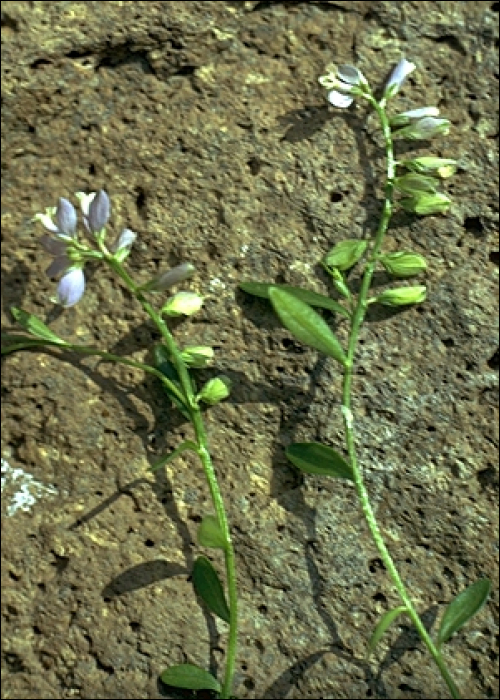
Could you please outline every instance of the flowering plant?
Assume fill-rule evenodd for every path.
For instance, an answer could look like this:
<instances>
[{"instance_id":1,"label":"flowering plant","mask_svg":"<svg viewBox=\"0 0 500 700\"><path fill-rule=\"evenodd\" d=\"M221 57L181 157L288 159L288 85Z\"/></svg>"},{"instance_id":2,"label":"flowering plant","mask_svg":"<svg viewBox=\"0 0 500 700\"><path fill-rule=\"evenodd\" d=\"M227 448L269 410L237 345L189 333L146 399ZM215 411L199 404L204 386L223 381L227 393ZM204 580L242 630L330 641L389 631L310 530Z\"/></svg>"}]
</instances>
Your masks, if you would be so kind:
<instances>
[{"instance_id":1,"label":"flowering plant","mask_svg":"<svg viewBox=\"0 0 500 700\"><path fill-rule=\"evenodd\" d=\"M396 203L404 209L418 215L441 214L449 209L452 201L445 193L438 191L440 180L454 174L457 161L430 156L398 161L395 156L394 139L401 138L413 140L429 139L449 132L450 121L440 117L437 107L425 107L404 112L391 117L387 112L387 104L397 93L405 80L415 69L416 65L403 58L393 70L383 90L381 99L377 99L363 73L354 66L344 65L337 69L332 67L318 81L328 90L327 98L331 105L340 109L350 108L356 98L366 99L378 116L385 145L386 167L385 194L380 218L374 237L370 240L347 239L339 242L325 255L322 263L343 303L306 289L268 283L249 281L240 285L245 292L269 299L283 325L300 341L334 359L340 366L343 373L341 407L345 436L345 457L330 446L315 442L292 443L286 450L288 458L299 469L306 473L345 479L353 484L366 522L384 565L401 600L401 605L387 611L376 626L368 644L368 654L372 653L389 626L403 614L409 617L436 664L453 698L459 698L459 691L443 657L443 644L479 610L486 600L490 589L489 579L481 579L472 584L449 603L443 615L436 639L431 638L401 577L387 547L376 517L357 457L355 418L351 409L353 372L358 338L370 304L379 304L394 307L404 307L424 302L428 293L424 284L386 289L374 297L369 296L372 279L377 266L382 266L390 277L397 279L411 278L425 271L427 264L422 254L411 251L382 252L382 247ZM347 347L343 345L314 307L336 312L349 324ZM347 275L352 268L362 262L361 283L357 294L351 290ZM397 192L402 197L398 200L394 197Z\"/></svg>"},{"instance_id":2,"label":"flowering plant","mask_svg":"<svg viewBox=\"0 0 500 700\"><path fill-rule=\"evenodd\" d=\"M238 618L235 557L225 508L211 455L201 407L215 405L229 396L232 382L225 376L214 377L198 388L190 370L207 366L214 358L214 349L205 345L178 347L167 323L168 317L189 316L198 313L203 303L203 298L194 292L181 290L165 301L159 310L150 301L149 294L163 292L191 277L196 269L191 263L183 263L142 283L135 282L124 265L137 235L126 228L108 246L107 229L111 208L109 196L104 190L88 194L76 193L80 203L82 224L80 232L77 210L69 200L60 197L57 205L34 217L46 229L40 243L53 258L47 270L49 277L59 277L54 301L67 309L81 301L85 290L84 266L92 261L106 264L121 280L159 331L163 341L154 350L155 363L151 365L94 348L70 343L61 338L37 317L22 309L12 308L13 316L30 335L5 334L2 355L31 346L44 345L72 350L84 355L96 355L106 360L138 368L158 378L170 399L192 426L194 438L185 440L170 454L159 459L151 467L152 472L159 469L183 452L190 451L197 455L204 470L213 504L213 513L207 513L201 520L198 532L198 544L223 552L226 573L227 595L217 572L210 559L201 555L195 560L192 576L195 591L211 611L229 625L225 672L222 682L206 670L191 664L182 664L165 669L161 677L165 684L192 689L204 688L216 691L220 698L230 698L235 666Z\"/></svg>"},{"instance_id":3,"label":"flowering plant","mask_svg":"<svg viewBox=\"0 0 500 700\"><path fill-rule=\"evenodd\" d=\"M453 698L460 694L443 656L443 645L482 607L488 596L491 582L485 578L474 582L446 606L436 638L430 636L388 550L366 488L356 449L356 420L351 408L353 374L358 338L370 304L403 307L424 302L428 293L424 284L391 288L369 297L374 270L381 265L391 278L406 279L422 274L428 265L422 253L405 250L382 253L382 247L396 203L415 215L442 214L448 210L452 201L439 188L442 180L456 172L456 160L429 156L396 160L394 139L428 139L448 132L451 122L440 117L437 107L424 107L389 116L387 105L416 66L403 58L392 72L378 101L364 75L353 65L330 70L319 79L333 108L348 109L357 97L367 100L378 116L385 145L386 166L385 195L378 227L372 240L346 239L338 242L321 260L341 301L303 288L251 281L239 285L246 292L269 299L282 323L299 341L336 360L343 374L341 408L345 434L345 456L321 442L294 443L287 448L287 457L302 472L347 480L355 488L368 528L402 604L384 613L368 642L368 655L374 650L388 627L403 614L409 617L436 664ZM137 234L125 228L108 247L107 230L111 207L108 194L104 190L88 195L79 193L83 230L79 236L77 211L67 199L61 198L56 206L34 217L46 228L40 243L53 258L46 274L59 278L55 301L67 309L81 301L85 290L84 266L91 261L105 264L116 274L158 330L163 340L155 349L155 361L152 365L85 346L72 344L61 338L37 317L24 310L13 308L11 313L29 335L6 334L2 354L42 344L70 350L139 368L159 379L171 401L192 426L193 438L184 440L171 454L161 458L150 467L154 472L185 451L196 453L204 469L214 508L201 519L197 535L199 545L223 552L226 577L226 591L212 562L202 555L196 559L192 573L193 587L212 613L228 624L228 639L223 682L204 669L187 663L169 667L160 675L165 684L182 688L213 691L220 698L230 698L235 668L238 620L235 556L226 512L211 455L201 407L214 405L230 396L230 380L224 376L213 377L198 390L192 370L209 365L215 355L212 348L202 345L179 348L169 327L169 317L196 315L203 303L201 295L181 289L157 309L148 296L180 284L194 274L194 267L189 261L138 284L124 266ZM348 342L344 346L315 307L336 313L349 324ZM356 265L363 264L359 291L350 289L348 274Z\"/></svg>"}]
</instances>

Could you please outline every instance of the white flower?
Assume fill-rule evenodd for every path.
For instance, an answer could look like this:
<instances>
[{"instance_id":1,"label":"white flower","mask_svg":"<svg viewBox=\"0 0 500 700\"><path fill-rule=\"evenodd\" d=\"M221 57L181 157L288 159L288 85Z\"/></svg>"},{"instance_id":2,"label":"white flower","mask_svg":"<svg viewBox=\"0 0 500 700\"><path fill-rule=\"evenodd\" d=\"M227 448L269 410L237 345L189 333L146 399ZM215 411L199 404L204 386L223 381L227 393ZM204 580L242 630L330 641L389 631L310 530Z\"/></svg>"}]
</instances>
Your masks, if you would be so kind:
<instances>
[{"instance_id":1,"label":"white flower","mask_svg":"<svg viewBox=\"0 0 500 700\"><path fill-rule=\"evenodd\" d=\"M408 75L416 69L416 65L403 58L400 61L393 70L387 82L384 92L384 99L387 100L391 98L396 94Z\"/></svg>"},{"instance_id":2,"label":"white flower","mask_svg":"<svg viewBox=\"0 0 500 700\"><path fill-rule=\"evenodd\" d=\"M336 71L333 67L327 74L320 77L319 81L321 85L329 90L328 96L328 101L334 106L340 108L348 108L353 101L355 96L362 95L369 89L369 87L365 77L361 71L355 67L350 65L342 65Z\"/></svg>"}]
</instances>

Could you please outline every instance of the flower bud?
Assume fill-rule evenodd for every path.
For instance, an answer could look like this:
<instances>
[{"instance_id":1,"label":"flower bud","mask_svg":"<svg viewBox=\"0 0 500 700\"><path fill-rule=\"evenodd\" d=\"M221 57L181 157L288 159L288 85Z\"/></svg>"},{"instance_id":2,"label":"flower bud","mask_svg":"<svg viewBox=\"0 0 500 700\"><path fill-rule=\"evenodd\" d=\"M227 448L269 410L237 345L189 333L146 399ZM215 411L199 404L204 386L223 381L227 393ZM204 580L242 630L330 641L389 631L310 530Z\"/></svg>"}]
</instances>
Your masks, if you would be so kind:
<instances>
[{"instance_id":1,"label":"flower bud","mask_svg":"<svg viewBox=\"0 0 500 700\"><path fill-rule=\"evenodd\" d=\"M417 66L403 58L396 66L393 70L385 87L384 94L384 99L387 100L391 98L396 94L406 78Z\"/></svg>"},{"instance_id":2,"label":"flower bud","mask_svg":"<svg viewBox=\"0 0 500 700\"><path fill-rule=\"evenodd\" d=\"M425 117L438 117L440 112L438 107L429 106L406 111L398 114L390 118L390 124L391 128L402 127L413 123Z\"/></svg>"},{"instance_id":3,"label":"flower bud","mask_svg":"<svg viewBox=\"0 0 500 700\"><path fill-rule=\"evenodd\" d=\"M345 240L338 243L334 247L325 257L323 262L327 269L333 268L342 271L346 271L356 264L363 255L367 247L367 241L359 240Z\"/></svg>"},{"instance_id":4,"label":"flower bud","mask_svg":"<svg viewBox=\"0 0 500 700\"><path fill-rule=\"evenodd\" d=\"M172 317L176 317L182 315L189 316L197 313L203 304L203 297L193 292L183 291L184 292L179 292L170 298L162 308L162 313Z\"/></svg>"},{"instance_id":5,"label":"flower bud","mask_svg":"<svg viewBox=\"0 0 500 700\"><path fill-rule=\"evenodd\" d=\"M210 405L214 405L225 399L230 395L231 385L231 380L227 377L222 375L208 381L203 387L197 396L197 399Z\"/></svg>"},{"instance_id":6,"label":"flower bud","mask_svg":"<svg viewBox=\"0 0 500 700\"><path fill-rule=\"evenodd\" d=\"M448 210L451 204L451 199L442 193L421 193L413 197L400 200L400 205L407 211L415 213L422 216L435 214L444 213Z\"/></svg>"},{"instance_id":7,"label":"flower bud","mask_svg":"<svg viewBox=\"0 0 500 700\"><path fill-rule=\"evenodd\" d=\"M213 359L215 354L213 348L208 346L186 346L180 354L182 360L186 366L194 368L205 368Z\"/></svg>"},{"instance_id":8,"label":"flower bud","mask_svg":"<svg viewBox=\"0 0 500 700\"><path fill-rule=\"evenodd\" d=\"M345 298L348 299L352 296L345 281L344 277L340 271L336 268L330 269L323 263L325 268L332 278L332 282L334 287L339 294Z\"/></svg>"},{"instance_id":9,"label":"flower bud","mask_svg":"<svg viewBox=\"0 0 500 700\"><path fill-rule=\"evenodd\" d=\"M383 292L375 298L369 301L372 303L377 302L387 306L395 307L415 304L423 302L426 298L426 286L413 286L411 287L405 287L387 290Z\"/></svg>"},{"instance_id":10,"label":"flower bud","mask_svg":"<svg viewBox=\"0 0 500 700\"><path fill-rule=\"evenodd\" d=\"M426 260L423 256L416 253L403 251L399 252L395 252L382 255L379 259L381 263L389 274L397 278L406 278L414 276L425 270L427 266Z\"/></svg>"},{"instance_id":11,"label":"flower bud","mask_svg":"<svg viewBox=\"0 0 500 700\"><path fill-rule=\"evenodd\" d=\"M195 267L190 263L183 263L172 268L158 275L140 287L141 291L150 291L152 292L163 291L191 277L195 271Z\"/></svg>"},{"instance_id":12,"label":"flower bud","mask_svg":"<svg viewBox=\"0 0 500 700\"><path fill-rule=\"evenodd\" d=\"M436 189L439 184L439 180L435 178L415 173L408 173L395 179L394 185L397 189L407 195L416 196L423 192L431 193L435 193Z\"/></svg>"},{"instance_id":13,"label":"flower bud","mask_svg":"<svg viewBox=\"0 0 500 700\"><path fill-rule=\"evenodd\" d=\"M123 262L129 255L133 244L137 237L137 234L128 228L122 231L110 249L114 253L114 257L120 262Z\"/></svg>"},{"instance_id":14,"label":"flower bud","mask_svg":"<svg viewBox=\"0 0 500 700\"><path fill-rule=\"evenodd\" d=\"M448 135L451 123L448 119L439 119L429 116L430 117L425 117L393 133L393 138L402 138L415 140L420 139L429 139L439 135Z\"/></svg>"},{"instance_id":15,"label":"flower bud","mask_svg":"<svg viewBox=\"0 0 500 700\"><path fill-rule=\"evenodd\" d=\"M457 171L457 161L454 160L430 156L424 156L410 160L405 160L400 163L403 166L412 171L424 174L431 173L435 173L443 179L451 176Z\"/></svg>"}]
</instances>

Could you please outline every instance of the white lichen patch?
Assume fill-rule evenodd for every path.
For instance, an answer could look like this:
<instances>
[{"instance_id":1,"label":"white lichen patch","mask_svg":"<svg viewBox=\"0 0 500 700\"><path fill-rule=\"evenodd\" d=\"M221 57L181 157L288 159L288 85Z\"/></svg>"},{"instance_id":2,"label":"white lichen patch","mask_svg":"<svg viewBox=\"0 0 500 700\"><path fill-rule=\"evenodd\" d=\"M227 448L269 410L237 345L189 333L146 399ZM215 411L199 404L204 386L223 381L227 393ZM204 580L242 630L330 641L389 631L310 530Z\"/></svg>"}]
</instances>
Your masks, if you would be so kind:
<instances>
[{"instance_id":1,"label":"white lichen patch","mask_svg":"<svg viewBox=\"0 0 500 700\"><path fill-rule=\"evenodd\" d=\"M26 512L30 510L38 500L49 495L56 495L58 492L54 487L45 485L38 481L29 473L20 468L13 468L6 459L1 458L1 488L2 498L7 499L6 510L7 516L12 516L19 510Z\"/></svg>"}]
</instances>

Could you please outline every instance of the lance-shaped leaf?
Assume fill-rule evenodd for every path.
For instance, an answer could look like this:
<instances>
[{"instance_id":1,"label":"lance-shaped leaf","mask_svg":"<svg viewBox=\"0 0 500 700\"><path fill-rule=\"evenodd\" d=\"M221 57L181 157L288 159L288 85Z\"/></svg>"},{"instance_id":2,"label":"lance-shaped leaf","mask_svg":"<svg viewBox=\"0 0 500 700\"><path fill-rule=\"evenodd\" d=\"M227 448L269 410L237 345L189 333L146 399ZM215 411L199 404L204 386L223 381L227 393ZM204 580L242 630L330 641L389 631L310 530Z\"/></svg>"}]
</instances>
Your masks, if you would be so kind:
<instances>
[{"instance_id":1,"label":"lance-shaped leaf","mask_svg":"<svg viewBox=\"0 0 500 700\"><path fill-rule=\"evenodd\" d=\"M58 336L47 326L39 319L34 315L21 309L15 307L11 307L11 312L16 321L28 332L32 335L38 338L50 341L56 344L66 346L70 344Z\"/></svg>"},{"instance_id":2,"label":"lance-shaped leaf","mask_svg":"<svg viewBox=\"0 0 500 700\"><path fill-rule=\"evenodd\" d=\"M226 549L228 544L220 525L218 519L215 515L206 515L202 520L199 526L197 534L198 543L203 546L213 548L222 549Z\"/></svg>"},{"instance_id":3,"label":"lance-shaped leaf","mask_svg":"<svg viewBox=\"0 0 500 700\"><path fill-rule=\"evenodd\" d=\"M382 617L376 626L369 641L367 651L367 658L372 654L383 635L396 618L407 611L407 607L403 605L394 609L387 611Z\"/></svg>"},{"instance_id":4,"label":"lance-shaped leaf","mask_svg":"<svg viewBox=\"0 0 500 700\"><path fill-rule=\"evenodd\" d=\"M286 450L287 457L297 468L306 473L328 476L337 478L341 478L353 481L353 474L350 466L343 457L332 448L323 444L314 442L292 443Z\"/></svg>"},{"instance_id":5,"label":"lance-shaped leaf","mask_svg":"<svg viewBox=\"0 0 500 700\"><path fill-rule=\"evenodd\" d=\"M484 578L477 581L469 586L455 597L448 605L442 619L438 634L437 643L439 647L444 643L483 607L489 595L491 587L490 579Z\"/></svg>"},{"instance_id":6,"label":"lance-shaped leaf","mask_svg":"<svg viewBox=\"0 0 500 700\"><path fill-rule=\"evenodd\" d=\"M346 357L338 340L326 322L310 305L295 297L288 292L273 286L269 291L270 298L274 308L283 325L288 329L297 340L318 350L326 355L335 359L344 366L346 365Z\"/></svg>"},{"instance_id":7,"label":"lance-shaped leaf","mask_svg":"<svg viewBox=\"0 0 500 700\"><path fill-rule=\"evenodd\" d=\"M164 670L160 677L164 684L175 687L192 690L211 690L216 692L220 692L221 686L218 680L211 674L207 671L193 664L186 663L172 666Z\"/></svg>"},{"instance_id":8,"label":"lance-shaped leaf","mask_svg":"<svg viewBox=\"0 0 500 700\"><path fill-rule=\"evenodd\" d=\"M192 579L194 588L197 594L206 604L209 609L223 620L229 624L230 613L221 582L218 575L211 562L205 556L199 556L196 560L193 568Z\"/></svg>"},{"instance_id":9,"label":"lance-shaped leaf","mask_svg":"<svg viewBox=\"0 0 500 700\"><path fill-rule=\"evenodd\" d=\"M336 301L325 295L309 290L289 285L280 285L247 281L239 285L242 290L250 294L263 298L270 299L269 292L271 288L275 288L283 290L300 300L311 306L324 309L341 314L348 319L351 315L347 309Z\"/></svg>"}]
</instances>

